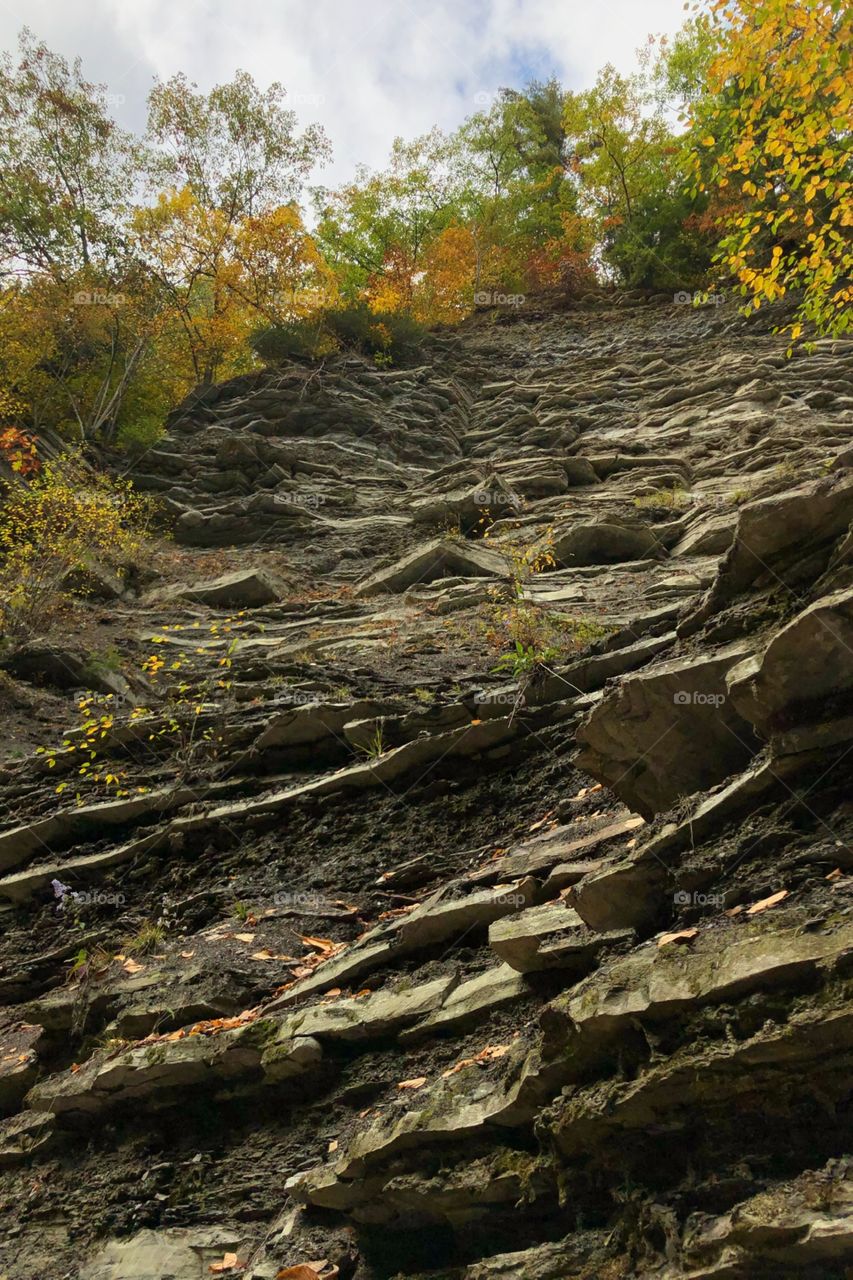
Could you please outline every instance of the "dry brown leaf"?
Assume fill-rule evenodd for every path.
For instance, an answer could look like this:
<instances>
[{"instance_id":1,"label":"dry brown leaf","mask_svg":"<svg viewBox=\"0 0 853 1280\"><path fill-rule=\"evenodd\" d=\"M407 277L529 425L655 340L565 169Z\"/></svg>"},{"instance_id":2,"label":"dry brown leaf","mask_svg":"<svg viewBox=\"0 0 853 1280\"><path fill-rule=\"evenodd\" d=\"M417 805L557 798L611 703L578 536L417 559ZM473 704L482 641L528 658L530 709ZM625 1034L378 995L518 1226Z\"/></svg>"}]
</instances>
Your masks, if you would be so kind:
<instances>
[{"instance_id":1,"label":"dry brown leaf","mask_svg":"<svg viewBox=\"0 0 853 1280\"><path fill-rule=\"evenodd\" d=\"M264 961L280 958L275 956L269 949L263 949L251 954L249 958L253 960Z\"/></svg>"},{"instance_id":2,"label":"dry brown leaf","mask_svg":"<svg viewBox=\"0 0 853 1280\"><path fill-rule=\"evenodd\" d=\"M192 958L194 955L194 949L189 951L184 951L180 953L180 957L186 959Z\"/></svg>"},{"instance_id":3,"label":"dry brown leaf","mask_svg":"<svg viewBox=\"0 0 853 1280\"><path fill-rule=\"evenodd\" d=\"M671 943L684 943L688 942L698 935L699 931L696 927L675 932L670 933L666 933L660 936L656 944L660 948Z\"/></svg>"},{"instance_id":4,"label":"dry brown leaf","mask_svg":"<svg viewBox=\"0 0 853 1280\"><path fill-rule=\"evenodd\" d=\"M322 1002L326 1002L331 1001L340 997L342 993L342 989L338 987L328 989L322 998Z\"/></svg>"},{"instance_id":5,"label":"dry brown leaf","mask_svg":"<svg viewBox=\"0 0 853 1280\"><path fill-rule=\"evenodd\" d=\"M236 933L232 936L237 940L248 944L254 941L255 933Z\"/></svg>"},{"instance_id":6,"label":"dry brown leaf","mask_svg":"<svg viewBox=\"0 0 853 1280\"><path fill-rule=\"evenodd\" d=\"M504 1056L511 1051L511 1045L487 1045L474 1056L459 1061L452 1067L442 1073L442 1078L448 1078L468 1066L473 1065L483 1066Z\"/></svg>"},{"instance_id":7,"label":"dry brown leaf","mask_svg":"<svg viewBox=\"0 0 853 1280\"><path fill-rule=\"evenodd\" d=\"M825 877L827 881L834 881L842 878L843 874L840 868L836 868Z\"/></svg>"},{"instance_id":8,"label":"dry brown leaf","mask_svg":"<svg viewBox=\"0 0 853 1280\"><path fill-rule=\"evenodd\" d=\"M728 917L734 917L740 914L744 911L744 906L740 904L732 908L728 909L723 913Z\"/></svg>"},{"instance_id":9,"label":"dry brown leaf","mask_svg":"<svg viewBox=\"0 0 853 1280\"><path fill-rule=\"evenodd\" d=\"M329 952L335 949L336 944L331 939L325 938L315 937L308 935L298 935L302 942L323 952Z\"/></svg>"},{"instance_id":10,"label":"dry brown leaf","mask_svg":"<svg viewBox=\"0 0 853 1280\"><path fill-rule=\"evenodd\" d=\"M543 817L532 824L528 829L531 832L539 829L545 825L555 814L556 810L552 809L546 813Z\"/></svg>"},{"instance_id":11,"label":"dry brown leaf","mask_svg":"<svg viewBox=\"0 0 853 1280\"><path fill-rule=\"evenodd\" d=\"M128 958L124 963L122 967L125 972L132 975L144 970L144 966L131 958Z\"/></svg>"},{"instance_id":12,"label":"dry brown leaf","mask_svg":"<svg viewBox=\"0 0 853 1280\"><path fill-rule=\"evenodd\" d=\"M755 903L747 909L747 915L755 915L777 904L789 896L789 891L783 889Z\"/></svg>"},{"instance_id":13,"label":"dry brown leaf","mask_svg":"<svg viewBox=\"0 0 853 1280\"><path fill-rule=\"evenodd\" d=\"M321 1275L314 1265L304 1263L281 1269L276 1274L276 1280L321 1280ZM338 1272L337 1266L333 1272L327 1274L322 1280L332 1280ZM326 1260L323 1260L322 1265L326 1266Z\"/></svg>"},{"instance_id":14,"label":"dry brown leaf","mask_svg":"<svg viewBox=\"0 0 853 1280\"><path fill-rule=\"evenodd\" d=\"M355 993L355 998L362 998L368 996L372 994L371 989L367 988L364 988Z\"/></svg>"},{"instance_id":15,"label":"dry brown leaf","mask_svg":"<svg viewBox=\"0 0 853 1280\"><path fill-rule=\"evenodd\" d=\"M338 1140L331 1140L328 1145L327 1151L331 1153L337 1150L339 1146Z\"/></svg>"},{"instance_id":16,"label":"dry brown leaf","mask_svg":"<svg viewBox=\"0 0 853 1280\"><path fill-rule=\"evenodd\" d=\"M427 1081L427 1077L423 1076L403 1081L397 1083L397 1088L403 1090L413 1090L421 1088Z\"/></svg>"},{"instance_id":17,"label":"dry brown leaf","mask_svg":"<svg viewBox=\"0 0 853 1280\"><path fill-rule=\"evenodd\" d=\"M226 1252L222 1260L209 1264L209 1271L212 1273L220 1273L237 1268L239 1266L237 1254L230 1252Z\"/></svg>"}]
</instances>

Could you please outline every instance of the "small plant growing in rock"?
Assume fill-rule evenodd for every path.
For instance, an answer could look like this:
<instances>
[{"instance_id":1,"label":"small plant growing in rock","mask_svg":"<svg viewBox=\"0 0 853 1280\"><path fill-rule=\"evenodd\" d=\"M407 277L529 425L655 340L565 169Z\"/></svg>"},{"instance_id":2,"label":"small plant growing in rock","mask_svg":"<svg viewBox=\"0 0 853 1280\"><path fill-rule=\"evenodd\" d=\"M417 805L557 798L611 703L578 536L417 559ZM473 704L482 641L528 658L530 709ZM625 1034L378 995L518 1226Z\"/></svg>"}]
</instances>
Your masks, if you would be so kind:
<instances>
[{"instance_id":1,"label":"small plant growing in rock","mask_svg":"<svg viewBox=\"0 0 853 1280\"><path fill-rule=\"evenodd\" d=\"M380 757L388 749L384 741L382 725L378 725L366 743L360 745L358 749L364 753L369 758L374 759Z\"/></svg>"},{"instance_id":2,"label":"small plant growing in rock","mask_svg":"<svg viewBox=\"0 0 853 1280\"><path fill-rule=\"evenodd\" d=\"M538 541L527 545L507 541L499 546L509 569L508 582L492 590L491 625L486 631L487 639L500 646L509 645L509 651L502 655L493 670L510 673L515 679L530 673L543 664L554 659L559 653L559 631L539 607L525 600L526 585L532 577L555 565L553 531L550 527Z\"/></svg>"},{"instance_id":3,"label":"small plant growing in rock","mask_svg":"<svg viewBox=\"0 0 853 1280\"><path fill-rule=\"evenodd\" d=\"M8 488L0 517L0 630L17 643L50 627L70 604L69 583L94 563L107 565L120 575L141 555L153 509L149 500L135 491L128 480L116 480L87 468L78 454L68 453Z\"/></svg>"},{"instance_id":4,"label":"small plant growing in rock","mask_svg":"<svg viewBox=\"0 0 853 1280\"><path fill-rule=\"evenodd\" d=\"M664 489L636 497L633 501L634 506L641 510L649 510L653 512L666 512L683 510L691 505L691 496L684 488L675 487L671 489Z\"/></svg>"},{"instance_id":5,"label":"small plant growing in rock","mask_svg":"<svg viewBox=\"0 0 853 1280\"><path fill-rule=\"evenodd\" d=\"M136 934L125 942L122 947L124 954L133 955L149 954L161 946L165 939L165 931L162 926L149 920L142 924Z\"/></svg>"}]
</instances>

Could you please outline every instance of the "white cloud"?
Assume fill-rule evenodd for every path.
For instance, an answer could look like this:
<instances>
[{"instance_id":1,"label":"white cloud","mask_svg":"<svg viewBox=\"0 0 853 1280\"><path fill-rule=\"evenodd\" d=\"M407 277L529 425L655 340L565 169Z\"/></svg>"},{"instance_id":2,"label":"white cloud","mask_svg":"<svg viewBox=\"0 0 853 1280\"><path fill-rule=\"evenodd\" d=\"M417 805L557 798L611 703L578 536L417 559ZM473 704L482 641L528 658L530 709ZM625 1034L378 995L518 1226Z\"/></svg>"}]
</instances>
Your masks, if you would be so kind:
<instances>
[{"instance_id":1,"label":"white cloud","mask_svg":"<svg viewBox=\"0 0 853 1280\"><path fill-rule=\"evenodd\" d=\"M436 124L451 129L477 106L476 95L555 73L567 88L588 86L607 60L626 70L649 33L673 33L684 19L682 0L422 0L280 0L253 6L234 0L9 0L0 10L0 45L13 49L18 28L27 23L41 39L66 56L82 55L86 75L109 85L121 123L139 129L144 126L146 96L154 75L164 78L181 69L206 89L244 67L262 84L281 80L302 122L321 121L333 142L334 160L315 178L329 184L351 177L356 164L382 165L395 135L414 136Z\"/></svg>"}]
</instances>

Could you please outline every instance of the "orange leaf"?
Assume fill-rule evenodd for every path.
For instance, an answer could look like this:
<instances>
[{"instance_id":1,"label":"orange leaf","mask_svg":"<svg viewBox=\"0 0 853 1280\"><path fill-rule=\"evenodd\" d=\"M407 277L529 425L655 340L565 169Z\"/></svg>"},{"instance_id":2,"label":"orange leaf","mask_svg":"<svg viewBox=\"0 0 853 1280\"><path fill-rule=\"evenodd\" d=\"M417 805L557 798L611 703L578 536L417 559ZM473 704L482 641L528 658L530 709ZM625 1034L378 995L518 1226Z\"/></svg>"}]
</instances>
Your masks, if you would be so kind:
<instances>
[{"instance_id":1,"label":"orange leaf","mask_svg":"<svg viewBox=\"0 0 853 1280\"><path fill-rule=\"evenodd\" d=\"M788 890L781 890L760 901L755 903L747 909L747 915L752 915L757 914L775 905L790 895Z\"/></svg>"},{"instance_id":2,"label":"orange leaf","mask_svg":"<svg viewBox=\"0 0 853 1280\"><path fill-rule=\"evenodd\" d=\"M657 942L657 946L660 948L671 943L686 943L693 939L700 932L696 927L675 932L662 934Z\"/></svg>"},{"instance_id":3,"label":"orange leaf","mask_svg":"<svg viewBox=\"0 0 853 1280\"><path fill-rule=\"evenodd\" d=\"M408 1090L415 1090L421 1088L427 1081L427 1077L423 1076L403 1081L397 1084L397 1089Z\"/></svg>"},{"instance_id":4,"label":"orange leaf","mask_svg":"<svg viewBox=\"0 0 853 1280\"><path fill-rule=\"evenodd\" d=\"M549 819L553 817L556 810L552 809L545 814L542 818L532 824L528 829L531 832L540 829Z\"/></svg>"},{"instance_id":5,"label":"orange leaf","mask_svg":"<svg viewBox=\"0 0 853 1280\"><path fill-rule=\"evenodd\" d=\"M212 1273L220 1273L237 1268L237 1267L243 1265L238 1263L237 1253L226 1252L222 1260L218 1262L211 1263L208 1270Z\"/></svg>"}]
</instances>

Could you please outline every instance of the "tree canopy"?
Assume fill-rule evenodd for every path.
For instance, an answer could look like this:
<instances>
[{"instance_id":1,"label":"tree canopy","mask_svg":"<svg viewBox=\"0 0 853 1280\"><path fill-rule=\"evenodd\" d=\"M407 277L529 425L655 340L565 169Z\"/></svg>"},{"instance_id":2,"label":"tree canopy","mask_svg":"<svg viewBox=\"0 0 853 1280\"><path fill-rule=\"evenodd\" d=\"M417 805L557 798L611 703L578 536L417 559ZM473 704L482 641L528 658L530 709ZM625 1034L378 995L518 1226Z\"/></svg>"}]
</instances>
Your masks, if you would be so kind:
<instances>
[{"instance_id":1,"label":"tree canopy","mask_svg":"<svg viewBox=\"0 0 853 1280\"><path fill-rule=\"evenodd\" d=\"M72 439L102 438L140 446L154 438L168 407L192 387L253 368L262 358L312 358L349 343L381 362L405 356L421 326L459 323L479 305L511 305L530 291L552 290L568 298L614 284L673 294L712 286L739 292L752 310L786 297L797 312L788 326L792 343L813 333L844 333L851 325L851 12L846 0L701 0L675 39L648 42L632 75L606 65L587 90L567 90L553 78L503 90L453 130L396 139L384 168L357 170L351 181L331 190L316 181L331 147L319 125L300 127L281 84L260 87L245 71L204 93L181 73L152 87L145 136L133 137L113 121L105 89L23 30L17 56L5 55L0 90L0 432L53 428Z\"/></svg>"}]
</instances>

